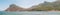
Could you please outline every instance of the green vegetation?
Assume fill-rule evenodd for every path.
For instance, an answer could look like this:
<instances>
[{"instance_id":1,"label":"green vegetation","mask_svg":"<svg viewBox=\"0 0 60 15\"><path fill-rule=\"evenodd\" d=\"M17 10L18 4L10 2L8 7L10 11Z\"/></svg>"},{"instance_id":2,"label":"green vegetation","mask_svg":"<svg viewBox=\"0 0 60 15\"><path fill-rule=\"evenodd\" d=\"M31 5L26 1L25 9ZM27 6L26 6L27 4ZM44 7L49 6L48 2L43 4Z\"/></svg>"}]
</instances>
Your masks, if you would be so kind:
<instances>
[{"instance_id":1,"label":"green vegetation","mask_svg":"<svg viewBox=\"0 0 60 15\"><path fill-rule=\"evenodd\" d=\"M45 1L44 3L40 4L37 6L35 6L37 7L32 10L60 10L60 1L52 2L47 2Z\"/></svg>"}]
</instances>

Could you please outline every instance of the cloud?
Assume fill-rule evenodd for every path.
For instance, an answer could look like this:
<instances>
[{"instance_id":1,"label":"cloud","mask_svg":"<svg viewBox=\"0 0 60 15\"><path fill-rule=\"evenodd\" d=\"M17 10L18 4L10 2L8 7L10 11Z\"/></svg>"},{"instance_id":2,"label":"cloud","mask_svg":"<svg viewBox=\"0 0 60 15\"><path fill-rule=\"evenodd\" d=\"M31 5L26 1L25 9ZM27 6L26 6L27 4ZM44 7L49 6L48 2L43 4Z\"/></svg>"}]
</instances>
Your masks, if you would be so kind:
<instances>
[{"instance_id":1,"label":"cloud","mask_svg":"<svg viewBox=\"0 0 60 15\"><path fill-rule=\"evenodd\" d=\"M0 11L4 11L6 9L4 8L0 8Z\"/></svg>"}]
</instances>

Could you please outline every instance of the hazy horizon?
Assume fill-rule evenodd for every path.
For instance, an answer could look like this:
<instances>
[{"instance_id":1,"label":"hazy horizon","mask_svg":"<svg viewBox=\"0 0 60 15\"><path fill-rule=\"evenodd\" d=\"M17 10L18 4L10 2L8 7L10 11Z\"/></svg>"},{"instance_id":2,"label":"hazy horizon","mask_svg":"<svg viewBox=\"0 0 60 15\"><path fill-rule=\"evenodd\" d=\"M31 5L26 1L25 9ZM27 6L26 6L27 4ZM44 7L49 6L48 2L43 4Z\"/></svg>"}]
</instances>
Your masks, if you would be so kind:
<instances>
[{"instance_id":1,"label":"hazy horizon","mask_svg":"<svg viewBox=\"0 0 60 15\"><path fill-rule=\"evenodd\" d=\"M57 0L0 0L0 11L4 10L9 7L10 4L16 4L16 5L24 8L28 8L34 5L37 5L44 2L44 1L53 2Z\"/></svg>"}]
</instances>

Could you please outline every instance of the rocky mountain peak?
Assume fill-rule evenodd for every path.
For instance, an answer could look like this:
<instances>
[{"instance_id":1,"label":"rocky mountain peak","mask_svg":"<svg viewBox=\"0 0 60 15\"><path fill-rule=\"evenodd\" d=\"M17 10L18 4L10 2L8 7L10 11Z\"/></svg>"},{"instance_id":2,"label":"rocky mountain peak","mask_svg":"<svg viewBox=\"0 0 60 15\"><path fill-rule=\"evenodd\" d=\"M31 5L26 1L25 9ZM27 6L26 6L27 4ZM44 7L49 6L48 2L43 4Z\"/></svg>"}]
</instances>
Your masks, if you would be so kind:
<instances>
[{"instance_id":1,"label":"rocky mountain peak","mask_svg":"<svg viewBox=\"0 0 60 15\"><path fill-rule=\"evenodd\" d=\"M11 4L5 11L19 11L24 9L20 7L19 7L15 4Z\"/></svg>"}]
</instances>

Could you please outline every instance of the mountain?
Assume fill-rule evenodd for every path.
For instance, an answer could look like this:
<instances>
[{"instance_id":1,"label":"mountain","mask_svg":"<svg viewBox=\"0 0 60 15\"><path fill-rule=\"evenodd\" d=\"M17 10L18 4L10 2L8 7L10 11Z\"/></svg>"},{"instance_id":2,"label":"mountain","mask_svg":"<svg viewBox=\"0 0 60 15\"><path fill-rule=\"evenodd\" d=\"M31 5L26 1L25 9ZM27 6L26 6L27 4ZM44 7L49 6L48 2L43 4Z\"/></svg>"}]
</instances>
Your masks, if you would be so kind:
<instances>
[{"instance_id":1,"label":"mountain","mask_svg":"<svg viewBox=\"0 0 60 15\"><path fill-rule=\"evenodd\" d=\"M18 11L23 10L23 8L16 6L18 5L12 4L4 11Z\"/></svg>"},{"instance_id":2,"label":"mountain","mask_svg":"<svg viewBox=\"0 0 60 15\"><path fill-rule=\"evenodd\" d=\"M45 2L41 4L37 4L39 5L33 7L32 5L33 9L32 10L40 11L38 10L42 11L41 10L51 11L49 10L56 10L60 11L60 1L59 0L54 2L49 2L43 1Z\"/></svg>"}]
</instances>

